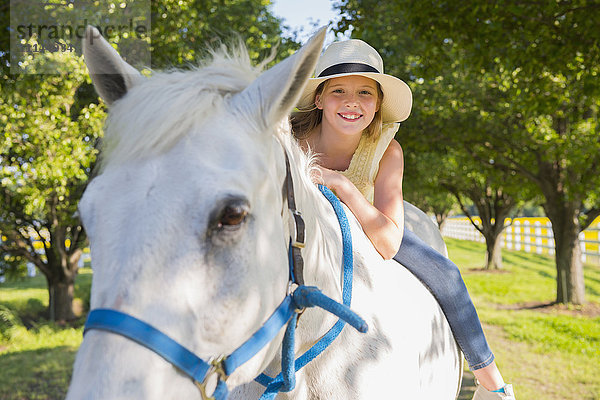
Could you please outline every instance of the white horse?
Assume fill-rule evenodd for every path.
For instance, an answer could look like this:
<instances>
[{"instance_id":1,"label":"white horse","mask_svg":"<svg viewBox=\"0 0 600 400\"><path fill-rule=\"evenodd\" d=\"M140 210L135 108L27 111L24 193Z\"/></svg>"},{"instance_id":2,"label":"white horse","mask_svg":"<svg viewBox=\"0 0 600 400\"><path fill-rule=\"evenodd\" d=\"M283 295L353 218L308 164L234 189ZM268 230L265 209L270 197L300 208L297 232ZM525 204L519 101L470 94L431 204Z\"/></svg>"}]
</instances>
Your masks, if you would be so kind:
<instances>
[{"instance_id":1,"label":"white horse","mask_svg":"<svg viewBox=\"0 0 600 400\"><path fill-rule=\"evenodd\" d=\"M295 54L265 72L252 66L243 48L230 55L217 51L208 63L195 70L155 73L148 79L126 63L93 28L88 28L83 53L98 93L109 105L102 170L89 184L78 208L90 239L94 273L91 298L91 309L106 308L129 314L158 329L204 360L231 353L263 325L288 293L288 243L292 226L282 186L286 178L285 153L290 159L297 208L302 212L306 226L304 256L304 280L331 298L341 301L342 240L339 225L331 206L310 179L310 163L289 132L287 119L317 61L324 38L323 29ZM283 399L455 399L459 391L463 359L442 311L428 290L409 272L393 260L385 262L371 244L346 206L353 242L354 270L352 309L368 323L370 329L364 335L347 326L327 350L297 373L295 390L277 395ZM96 329L87 332L76 359L67 399L199 399L202 395L191 379L155 352L124 336ZM231 398L257 399L265 389L253 380L262 372L274 377L281 369L282 328L268 344L225 379ZM338 318L318 308L308 308L298 320L295 351L299 356L332 327ZM407 204L407 221L420 237L446 251L439 232L428 217Z\"/></svg>"}]
</instances>

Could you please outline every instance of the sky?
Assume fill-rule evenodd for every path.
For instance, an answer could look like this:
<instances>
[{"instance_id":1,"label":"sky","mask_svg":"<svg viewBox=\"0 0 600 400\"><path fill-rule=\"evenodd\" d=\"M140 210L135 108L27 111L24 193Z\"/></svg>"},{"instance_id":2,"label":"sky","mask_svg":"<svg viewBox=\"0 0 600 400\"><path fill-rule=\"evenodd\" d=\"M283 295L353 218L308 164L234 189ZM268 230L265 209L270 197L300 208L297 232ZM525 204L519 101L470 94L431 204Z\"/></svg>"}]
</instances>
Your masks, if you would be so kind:
<instances>
[{"instance_id":1,"label":"sky","mask_svg":"<svg viewBox=\"0 0 600 400\"><path fill-rule=\"evenodd\" d=\"M315 32L317 28L338 20L337 12L333 11L333 2L330 0L272 0L271 10L273 14L283 19L284 25L288 25L291 31L302 29L298 38L302 44ZM333 33L329 32L325 43L329 43L335 40ZM314 23L317 23L316 28Z\"/></svg>"}]
</instances>

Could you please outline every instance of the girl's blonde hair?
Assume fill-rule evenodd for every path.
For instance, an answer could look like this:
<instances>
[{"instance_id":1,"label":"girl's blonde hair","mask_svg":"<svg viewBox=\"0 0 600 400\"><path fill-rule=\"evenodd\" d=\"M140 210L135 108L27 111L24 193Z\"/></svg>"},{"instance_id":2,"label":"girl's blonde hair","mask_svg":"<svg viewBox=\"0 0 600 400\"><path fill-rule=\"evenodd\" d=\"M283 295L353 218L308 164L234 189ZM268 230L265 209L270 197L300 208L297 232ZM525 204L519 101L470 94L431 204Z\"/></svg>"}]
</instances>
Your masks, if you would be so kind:
<instances>
[{"instance_id":1,"label":"girl's blonde hair","mask_svg":"<svg viewBox=\"0 0 600 400\"><path fill-rule=\"evenodd\" d=\"M322 121L323 110L317 108L313 101L312 107L309 109L299 109L291 114L290 122L291 122L293 135L299 140L306 139L310 134ZM381 134L382 126L381 106L375 114L373 120L363 132L366 136L373 136L377 137ZM320 84L315 91L313 98L313 100L316 99L316 96L324 92L330 80L330 78ZM377 81L377 86L378 97L377 101L380 106L384 95L380 85Z\"/></svg>"}]
</instances>

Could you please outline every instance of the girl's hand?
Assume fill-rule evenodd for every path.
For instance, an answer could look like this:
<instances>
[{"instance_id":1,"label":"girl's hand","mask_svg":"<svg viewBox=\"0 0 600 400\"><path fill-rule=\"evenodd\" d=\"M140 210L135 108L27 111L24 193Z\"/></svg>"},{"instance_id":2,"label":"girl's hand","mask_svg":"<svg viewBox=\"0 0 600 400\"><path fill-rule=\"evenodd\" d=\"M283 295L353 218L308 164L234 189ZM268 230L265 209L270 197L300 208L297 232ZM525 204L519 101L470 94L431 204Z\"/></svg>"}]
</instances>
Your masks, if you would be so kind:
<instances>
[{"instance_id":1,"label":"girl's hand","mask_svg":"<svg viewBox=\"0 0 600 400\"><path fill-rule=\"evenodd\" d=\"M346 186L351 183L347 178L338 172L321 166L316 166L315 183L322 184L327 187L335 193Z\"/></svg>"}]
</instances>

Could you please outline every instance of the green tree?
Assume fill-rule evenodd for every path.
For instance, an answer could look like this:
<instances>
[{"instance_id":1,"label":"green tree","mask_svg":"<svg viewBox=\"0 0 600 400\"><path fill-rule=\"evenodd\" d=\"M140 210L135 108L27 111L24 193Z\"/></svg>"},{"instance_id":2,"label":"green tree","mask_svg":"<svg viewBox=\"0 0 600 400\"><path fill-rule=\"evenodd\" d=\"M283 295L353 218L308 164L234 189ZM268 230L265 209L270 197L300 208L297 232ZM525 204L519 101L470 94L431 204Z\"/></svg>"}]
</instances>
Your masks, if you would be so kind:
<instances>
[{"instance_id":1,"label":"green tree","mask_svg":"<svg viewBox=\"0 0 600 400\"><path fill-rule=\"evenodd\" d=\"M195 61L207 56L207 49L220 44L241 39L247 47L252 60L259 61L269 56L273 49L277 47L277 61L290 55L301 46L293 38L282 37L281 20L269 12L270 0L160 0L151 0L152 29L152 65L161 67L172 66L194 65Z\"/></svg>"},{"instance_id":2,"label":"green tree","mask_svg":"<svg viewBox=\"0 0 600 400\"><path fill-rule=\"evenodd\" d=\"M78 201L85 186L97 153L94 147L98 140L104 115L102 107L94 103L81 104L76 93L80 86L89 79L81 58L69 58L56 54L44 59L39 57L35 64L25 66L31 69L39 68L39 63L54 62L64 75L39 75L29 74L13 75L9 81L5 80L0 89L2 96L0 103L0 123L3 132L0 143L0 195L2 202L0 209L0 232L3 237L0 246L6 260L15 258L32 262L47 279L49 292L49 317L54 320L68 320L73 318L72 308L73 286L86 236L76 214Z\"/></svg>"},{"instance_id":3,"label":"green tree","mask_svg":"<svg viewBox=\"0 0 600 400\"><path fill-rule=\"evenodd\" d=\"M18 67L29 70L30 74L10 74L10 42L7 34L0 36L0 125L2 131L0 141L0 269L13 274L23 267L24 262L32 262L47 279L50 298L49 317L56 320L68 320L72 318L73 281L77 273L78 261L87 238L77 215L77 203L93 170L97 154L96 146L101 138L105 109L94 91L81 57L68 58L58 53L35 59ZM185 67L208 55L206 48L216 46L222 38L224 43L241 41L248 47L251 57L258 62L278 44L276 58L283 58L299 46L291 38L281 38L280 21L269 13L268 1L260 0L180 1L151 1L152 27L152 67ZM8 1L0 5L0 22L4 28L10 27ZM121 38L116 37L111 42L118 47ZM57 72L49 75L36 73L49 70Z\"/></svg>"},{"instance_id":4,"label":"green tree","mask_svg":"<svg viewBox=\"0 0 600 400\"><path fill-rule=\"evenodd\" d=\"M449 2L400 0L378 4L371 0L348 0L340 2L340 9L347 14L339 29L353 28L353 34L384 48L384 54L417 77L446 76L453 71L464 72L466 95L473 99L468 103L481 110L483 120L495 119L499 114L507 118L497 118L498 124L482 138L460 131L453 136L480 162L525 177L543 196L542 205L553 226L556 250L557 282L557 302L584 303L583 271L578 236L600 213L599 186L600 143L598 139L598 110L600 106L600 32L598 28L600 3L596 1L565 1L534 3L522 1L474 2ZM481 98L480 91L468 89L478 74L488 78L485 88L494 88L495 97Z\"/></svg>"},{"instance_id":5,"label":"green tree","mask_svg":"<svg viewBox=\"0 0 600 400\"><path fill-rule=\"evenodd\" d=\"M411 200L415 194L423 197L424 201L420 198L415 202L432 212L436 207L449 211L457 204L459 209L468 217L471 223L484 237L486 245L485 269L502 269L501 243L500 236L505 227L505 220L514 215L525 200L517 176L507 180L505 175L491 168L483 170L478 162L465 153L448 146L442 151L435 151L431 148L413 152L405 150L407 164L406 170L414 170L406 175L405 182L413 182L405 186L406 198ZM470 206L474 206L479 220L475 218ZM419 131L412 128L410 133Z\"/></svg>"},{"instance_id":6,"label":"green tree","mask_svg":"<svg viewBox=\"0 0 600 400\"><path fill-rule=\"evenodd\" d=\"M455 176L449 178L445 176L440 177L441 186L447 189L457 200L463 213L467 216L471 223L484 237L486 245L486 255L484 269L502 269L501 243L500 236L506 226L504 220L515 215L519 204L519 194L515 189L515 184L493 181L499 177L491 171L481 172L476 168L467 168L466 173L457 181ZM460 170L470 163L463 161L450 167L449 170ZM477 211L480 220L475 219L466 204L473 204ZM452 162L456 163L456 157Z\"/></svg>"},{"instance_id":7,"label":"green tree","mask_svg":"<svg viewBox=\"0 0 600 400\"><path fill-rule=\"evenodd\" d=\"M528 188L526 180L513 172L484 165L477 159L477 154L472 151L473 142L465 138L476 138L475 145L491 133L503 129L511 115L503 107L497 108L497 102L489 99L501 99L504 95L490 84L489 77L482 73L465 80L468 72L456 67L443 75L439 75L432 79L419 79L412 84L414 93L420 95L421 101L412 121L407 127L407 135L411 143L420 143L420 152L424 152L422 173L427 176L424 180L434 182L438 190L444 189L452 195L472 224L485 238L486 246L485 269L502 268L501 246L500 235L505 227L505 219L514 214L533 194ZM480 221L475 219L466 203L474 206ZM434 142L430 139L437 136L441 138Z\"/></svg>"},{"instance_id":8,"label":"green tree","mask_svg":"<svg viewBox=\"0 0 600 400\"><path fill-rule=\"evenodd\" d=\"M403 194L405 199L415 205L428 214L434 215L439 228L443 229L444 225L448 218L457 208L456 200L452 194L440 187L439 182L431 172L430 166L439 161L439 157L436 153L413 152L405 147L404 150L405 164L405 168L403 184Z\"/></svg>"}]
</instances>

